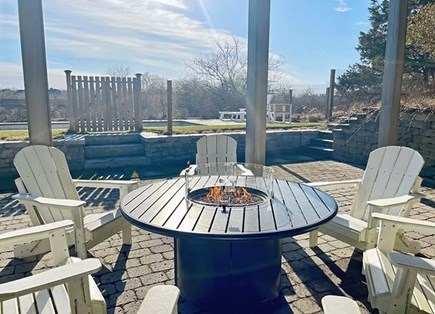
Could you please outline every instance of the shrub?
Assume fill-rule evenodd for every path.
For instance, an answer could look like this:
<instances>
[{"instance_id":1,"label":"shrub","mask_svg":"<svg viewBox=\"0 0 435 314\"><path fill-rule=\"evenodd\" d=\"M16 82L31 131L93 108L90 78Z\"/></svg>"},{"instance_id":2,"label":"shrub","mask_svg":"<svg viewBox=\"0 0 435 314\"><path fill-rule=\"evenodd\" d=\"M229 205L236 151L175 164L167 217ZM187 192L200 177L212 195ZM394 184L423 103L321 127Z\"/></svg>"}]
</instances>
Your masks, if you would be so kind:
<instances>
[{"instance_id":1,"label":"shrub","mask_svg":"<svg viewBox=\"0 0 435 314\"><path fill-rule=\"evenodd\" d=\"M300 122L301 118L300 120L300 114L292 114L291 117L291 122Z\"/></svg>"},{"instance_id":2,"label":"shrub","mask_svg":"<svg viewBox=\"0 0 435 314\"><path fill-rule=\"evenodd\" d=\"M309 122L318 122L322 120L322 115L319 113L309 113L308 115L307 113L307 118Z\"/></svg>"}]
</instances>

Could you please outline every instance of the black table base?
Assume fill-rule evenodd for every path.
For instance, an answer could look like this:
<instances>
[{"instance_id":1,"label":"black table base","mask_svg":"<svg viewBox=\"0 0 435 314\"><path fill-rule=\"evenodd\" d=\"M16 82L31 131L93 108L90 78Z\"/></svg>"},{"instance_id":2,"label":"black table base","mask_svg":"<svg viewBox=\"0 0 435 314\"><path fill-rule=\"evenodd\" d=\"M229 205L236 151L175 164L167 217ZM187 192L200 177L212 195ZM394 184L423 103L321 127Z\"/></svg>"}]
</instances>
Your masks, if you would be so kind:
<instances>
[{"instance_id":1,"label":"black table base","mask_svg":"<svg viewBox=\"0 0 435 314\"><path fill-rule=\"evenodd\" d=\"M176 284L180 289L183 298L204 308L232 308L242 306L254 306L264 304L274 300L278 297L280 288L281 256L281 244L279 239L255 240L244 240L236 241L191 239L179 238L175 242Z\"/></svg>"}]
</instances>

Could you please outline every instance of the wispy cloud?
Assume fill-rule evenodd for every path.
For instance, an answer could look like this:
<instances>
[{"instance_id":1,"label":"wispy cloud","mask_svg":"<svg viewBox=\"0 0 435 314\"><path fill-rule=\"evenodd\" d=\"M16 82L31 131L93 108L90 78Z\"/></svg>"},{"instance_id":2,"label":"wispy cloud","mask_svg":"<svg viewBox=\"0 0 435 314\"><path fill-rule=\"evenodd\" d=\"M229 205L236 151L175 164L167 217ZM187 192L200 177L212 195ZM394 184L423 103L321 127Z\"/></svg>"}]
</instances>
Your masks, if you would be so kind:
<instances>
[{"instance_id":1,"label":"wispy cloud","mask_svg":"<svg viewBox=\"0 0 435 314\"><path fill-rule=\"evenodd\" d=\"M336 2L335 12L336 11L342 13L350 11L351 9L348 5L345 0L335 0Z\"/></svg>"},{"instance_id":2,"label":"wispy cloud","mask_svg":"<svg viewBox=\"0 0 435 314\"><path fill-rule=\"evenodd\" d=\"M361 26L365 26L369 25L369 23L365 21L358 21L360 22L356 22L355 25Z\"/></svg>"},{"instance_id":3,"label":"wispy cloud","mask_svg":"<svg viewBox=\"0 0 435 314\"><path fill-rule=\"evenodd\" d=\"M5 88L15 88L20 89L24 88L24 82L22 72L22 67L21 63L18 64L16 63L0 62L0 87ZM49 86L59 88L65 88L66 84L64 69L60 68L50 67L47 74L50 83ZM84 75L95 75L95 73L81 73Z\"/></svg>"},{"instance_id":4,"label":"wispy cloud","mask_svg":"<svg viewBox=\"0 0 435 314\"><path fill-rule=\"evenodd\" d=\"M189 0L155 0L151 1L135 0L128 1L118 0L78 0L72 1L52 0L45 3L43 8L44 16L46 45L48 64L72 69L75 73L86 71L90 64L101 72L115 62L127 64L133 72L153 72L169 77L178 77L184 74L184 62L189 62L200 52L206 52L214 49L216 42L230 40L233 34L223 29L216 29L211 25L189 15L192 5ZM15 42L15 47L19 47L18 17L13 9L0 13L0 40L7 38ZM9 81L21 75L18 64L14 69L9 67L11 71L18 70L14 75L9 75L8 82L0 82L10 87ZM0 4L6 2L10 0L0 0ZM64 75L61 70L57 76ZM244 42L244 38L239 39Z\"/></svg>"}]
</instances>

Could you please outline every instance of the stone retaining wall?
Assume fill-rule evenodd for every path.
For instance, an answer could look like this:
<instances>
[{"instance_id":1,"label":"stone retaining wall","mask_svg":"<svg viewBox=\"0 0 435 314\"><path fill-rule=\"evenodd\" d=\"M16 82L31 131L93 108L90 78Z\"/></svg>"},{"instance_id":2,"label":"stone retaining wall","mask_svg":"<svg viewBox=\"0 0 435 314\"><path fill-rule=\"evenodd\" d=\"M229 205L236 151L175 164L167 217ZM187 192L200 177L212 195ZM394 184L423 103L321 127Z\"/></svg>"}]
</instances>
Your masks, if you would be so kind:
<instances>
[{"instance_id":1,"label":"stone retaining wall","mask_svg":"<svg viewBox=\"0 0 435 314\"><path fill-rule=\"evenodd\" d=\"M175 135L171 136L148 133L142 133L142 142L145 147L145 155L147 158L147 164L173 162L178 162L185 165L187 161L194 163L196 150L196 141L204 135L199 134L189 135ZM311 139L317 136L318 130L280 130L280 131L267 131L267 155L275 155L295 152L302 147L308 145ZM70 169L79 171L84 169L85 157L84 153L85 139L85 135L70 135L64 140L54 140L53 145L63 151L66 155ZM8 176L16 173L13 163L13 159L17 152L25 146L29 145L29 141L4 141L0 143L0 176ZM245 156L245 133L227 133L238 141L238 160L243 161Z\"/></svg>"},{"instance_id":2,"label":"stone retaining wall","mask_svg":"<svg viewBox=\"0 0 435 314\"><path fill-rule=\"evenodd\" d=\"M379 111L366 114L360 114L349 120L347 125L343 125L338 129L333 130L334 138L334 147L333 158L340 161L357 163L358 164L366 164L370 151L377 148L379 124ZM421 173L427 184L435 185L435 115L428 111L423 111L409 110L400 114L400 121L398 133L398 145L410 147L420 152L425 161L425 165Z\"/></svg>"},{"instance_id":3,"label":"stone retaining wall","mask_svg":"<svg viewBox=\"0 0 435 314\"><path fill-rule=\"evenodd\" d=\"M175 135L171 136L163 135L157 135L149 133L142 133L142 140L145 146L145 155L149 158L152 163L158 163L164 161L181 161L185 163L188 161L195 163L196 145L196 141L203 136L203 134L187 135ZM308 145L311 139L317 137L318 130L280 130L276 131L268 131L266 137L266 152L267 156L291 153ZM225 133L237 140L237 157L239 161L245 160L245 132L235 132L233 133Z\"/></svg>"},{"instance_id":4,"label":"stone retaining wall","mask_svg":"<svg viewBox=\"0 0 435 314\"><path fill-rule=\"evenodd\" d=\"M52 141L54 146L64 152L67 158L69 166L71 170L79 170L83 169L84 165L84 138L81 136L77 137L76 136L72 137L68 137L67 139L57 140ZM29 145L29 141L0 141L0 175L8 175L16 173L15 168L13 164L13 159L18 151L25 147Z\"/></svg>"}]
</instances>

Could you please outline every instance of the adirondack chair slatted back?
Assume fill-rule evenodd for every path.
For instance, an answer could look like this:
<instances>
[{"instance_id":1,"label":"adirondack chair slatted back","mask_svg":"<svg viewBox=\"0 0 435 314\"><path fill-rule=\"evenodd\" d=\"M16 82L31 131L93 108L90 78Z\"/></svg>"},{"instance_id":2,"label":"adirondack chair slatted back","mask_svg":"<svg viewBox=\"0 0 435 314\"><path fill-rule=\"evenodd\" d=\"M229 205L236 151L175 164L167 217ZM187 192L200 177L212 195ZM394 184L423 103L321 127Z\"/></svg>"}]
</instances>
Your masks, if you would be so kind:
<instances>
[{"instance_id":1,"label":"adirondack chair slatted back","mask_svg":"<svg viewBox=\"0 0 435 314\"><path fill-rule=\"evenodd\" d=\"M389 198L409 194L413 188L424 163L422 156L416 151L407 147L393 146L388 146L377 149L370 153L369 160L351 210L351 216L367 221L369 213L369 209L366 203L371 200ZM403 215L403 208L400 206L389 209L388 213L394 215Z\"/></svg>"},{"instance_id":2,"label":"adirondack chair slatted back","mask_svg":"<svg viewBox=\"0 0 435 314\"><path fill-rule=\"evenodd\" d=\"M203 137L197 141L197 145L196 164L213 163L236 162L237 160L236 154L237 150L237 141L233 138L229 136L221 134L216 135L208 135Z\"/></svg>"},{"instance_id":3,"label":"adirondack chair slatted back","mask_svg":"<svg viewBox=\"0 0 435 314\"><path fill-rule=\"evenodd\" d=\"M71 177L65 156L61 151L53 147L41 145L32 145L24 148L18 152L14 159L14 164L26 189L27 193L37 196L60 199L80 200L74 183ZM37 211L37 215L46 223L68 219L73 219L70 211L66 210L59 211L49 207L41 206Z\"/></svg>"}]
</instances>

